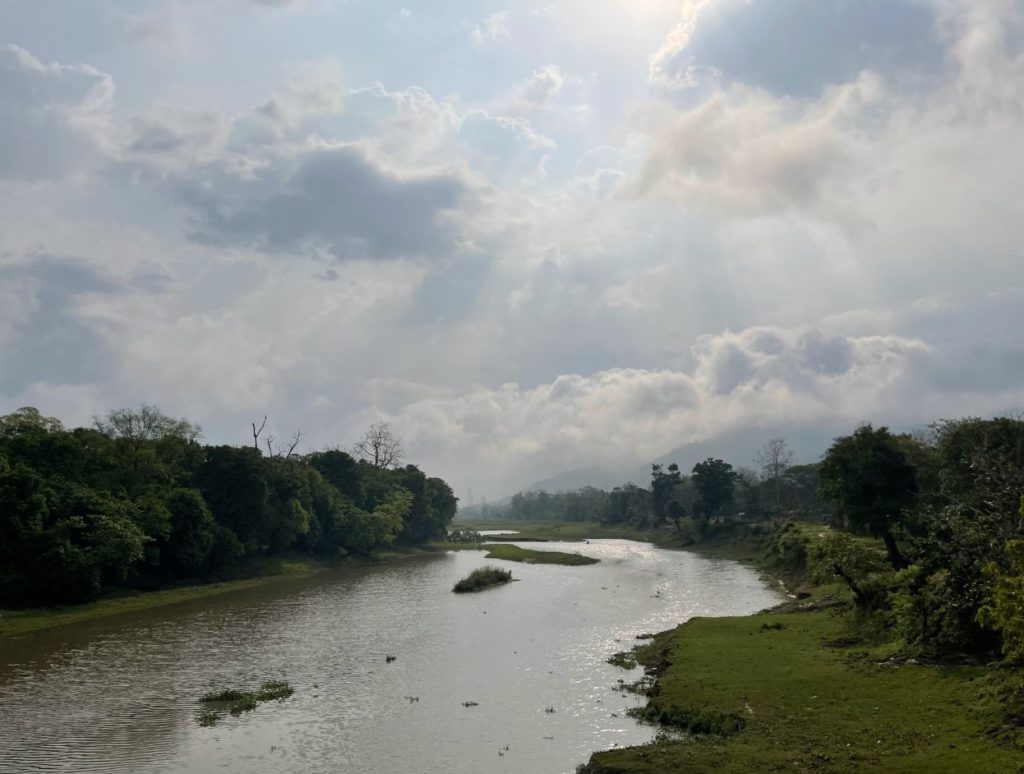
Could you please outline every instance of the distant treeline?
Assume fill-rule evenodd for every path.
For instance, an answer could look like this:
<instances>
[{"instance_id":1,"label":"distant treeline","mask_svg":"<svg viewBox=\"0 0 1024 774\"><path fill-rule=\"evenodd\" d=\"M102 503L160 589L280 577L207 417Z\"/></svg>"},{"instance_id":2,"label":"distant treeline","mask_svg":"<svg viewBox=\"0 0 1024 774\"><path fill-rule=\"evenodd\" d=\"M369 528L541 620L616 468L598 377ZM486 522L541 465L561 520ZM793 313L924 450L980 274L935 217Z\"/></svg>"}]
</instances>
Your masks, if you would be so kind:
<instances>
[{"instance_id":1,"label":"distant treeline","mask_svg":"<svg viewBox=\"0 0 1024 774\"><path fill-rule=\"evenodd\" d=\"M773 476L748 469L735 470L722 460L710 459L697 465L688 477L675 465L653 465L650 483L646 486L629 483L607 490L590 487L564 492L531 491L514 494L507 503L478 505L462 510L462 517L467 519L526 521L599 521L606 524L627 524L641 528L649 528L671 522L681 524L682 517L757 520L775 514L786 513L803 518L825 518L829 508L819 495L819 471L822 464L786 465Z\"/></svg>"},{"instance_id":2,"label":"distant treeline","mask_svg":"<svg viewBox=\"0 0 1024 774\"><path fill-rule=\"evenodd\" d=\"M674 465L653 465L648 487L629 484L607 491L589 488L567 493L521 492L503 507L485 506L487 515L507 519L597 520L646 528L674 524L681 544L730 535L772 534L772 550L798 574L820 583L843 583L852 595L865 636L898 636L908 648L932 655L988 653L999 647L1010 662L1024 662L1024 420L1016 416L990 419L971 418L938 422L916 434L893 434L885 427L861 426L850 435L837 438L818 464L792 466L793 456L782 439L775 439L759 454L759 471L736 471L727 461L711 458L697 464L687 477ZM785 522L795 519L827 523L834 529L808 532Z\"/></svg>"},{"instance_id":3,"label":"distant treeline","mask_svg":"<svg viewBox=\"0 0 1024 774\"><path fill-rule=\"evenodd\" d=\"M0 419L0 604L10 606L71 603L92 600L109 587L150 588L190 579L202 579L253 557L271 557L293 552L324 557L363 555L393 543L414 544L445 536L458 502L445 481L428 477L412 464L397 468L395 455L370 455L376 465L335 449L296 456L293 449L265 454L255 446L201 446L198 427L145 406L135 411L115 411L89 428L65 429L59 421L26 407Z\"/></svg>"}]
</instances>

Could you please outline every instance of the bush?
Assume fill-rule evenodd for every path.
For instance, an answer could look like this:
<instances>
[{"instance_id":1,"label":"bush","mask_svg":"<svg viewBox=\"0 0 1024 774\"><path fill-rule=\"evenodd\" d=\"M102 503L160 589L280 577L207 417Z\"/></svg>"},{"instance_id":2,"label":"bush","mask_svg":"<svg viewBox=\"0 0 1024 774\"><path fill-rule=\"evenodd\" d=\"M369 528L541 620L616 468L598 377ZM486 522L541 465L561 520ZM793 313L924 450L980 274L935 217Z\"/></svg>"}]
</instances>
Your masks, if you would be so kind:
<instances>
[{"instance_id":1,"label":"bush","mask_svg":"<svg viewBox=\"0 0 1024 774\"><path fill-rule=\"evenodd\" d=\"M511 582L512 576L510 571L491 566L486 566L472 572L471 574L454 585L453 591L457 593L464 593L477 591Z\"/></svg>"}]
</instances>

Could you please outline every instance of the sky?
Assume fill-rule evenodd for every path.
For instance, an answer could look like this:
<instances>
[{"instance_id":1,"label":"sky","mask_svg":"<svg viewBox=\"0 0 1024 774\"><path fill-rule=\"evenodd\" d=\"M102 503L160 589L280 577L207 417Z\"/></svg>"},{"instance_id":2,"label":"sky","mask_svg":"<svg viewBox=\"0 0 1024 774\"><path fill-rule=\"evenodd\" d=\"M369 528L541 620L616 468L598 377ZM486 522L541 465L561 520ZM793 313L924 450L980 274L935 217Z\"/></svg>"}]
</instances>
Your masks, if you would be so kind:
<instances>
[{"instance_id":1,"label":"sky","mask_svg":"<svg viewBox=\"0 0 1024 774\"><path fill-rule=\"evenodd\" d=\"M408 458L465 493L495 498L563 470L591 466L631 469L682 445L758 427L809 429L872 422L913 426L944 417L991 414L1024 407L1024 5L1017 0L184 0L0 0L0 414L29 404L76 427L114 409L147 403L200 424L208 443L245 443L264 414L278 439L302 431L302 450L351 446L372 422L387 421L403 439Z\"/></svg>"}]
</instances>

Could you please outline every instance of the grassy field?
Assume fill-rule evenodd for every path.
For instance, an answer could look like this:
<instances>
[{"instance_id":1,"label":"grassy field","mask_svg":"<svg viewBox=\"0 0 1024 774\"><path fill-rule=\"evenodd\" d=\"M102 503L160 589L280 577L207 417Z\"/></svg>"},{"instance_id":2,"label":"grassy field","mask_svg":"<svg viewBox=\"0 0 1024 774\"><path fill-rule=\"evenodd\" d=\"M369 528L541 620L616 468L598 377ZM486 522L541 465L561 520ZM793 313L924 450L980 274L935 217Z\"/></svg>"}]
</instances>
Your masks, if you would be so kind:
<instances>
[{"instance_id":1,"label":"grassy field","mask_svg":"<svg viewBox=\"0 0 1024 774\"><path fill-rule=\"evenodd\" d=\"M686 772L999 772L1024 771L1022 751L993 740L986 731L1000 724L1000 708L983 703L981 687L989 670L983 667L932 666L882 661L828 643L841 642L846 630L844 618L831 610L712 619L695 619L659 637L639 655L646 665L662 671L647 712L669 719L682 728L693 724L740 730L723 734L703 734L593 755L587 774Z\"/></svg>"},{"instance_id":2,"label":"grassy field","mask_svg":"<svg viewBox=\"0 0 1024 774\"><path fill-rule=\"evenodd\" d=\"M788 602L773 612L743 617L694 619L638 648L636 655L656 680L643 716L671 732L649 745L594 754L586 770L586 774L652 774L666 772L817 772L836 774L859 772L1024 772L1024 741L1016 724L1007 721L1005 699L1014 673L984 666L926 665L899 657L901 642L862 644L853 625L849 591L838 585L804 587L808 598ZM748 534L722 538L690 547L703 555L743 561L795 584L802 576L780 556L777 538L760 543ZM814 541L827 529L818 524L798 524L788 529L789 545L796 538Z\"/></svg>"},{"instance_id":3,"label":"grassy field","mask_svg":"<svg viewBox=\"0 0 1024 774\"><path fill-rule=\"evenodd\" d=\"M572 553L526 549L513 545L494 545L485 547L489 552L485 557L532 564L551 564L575 566L594 564L600 560L594 558Z\"/></svg>"}]
</instances>

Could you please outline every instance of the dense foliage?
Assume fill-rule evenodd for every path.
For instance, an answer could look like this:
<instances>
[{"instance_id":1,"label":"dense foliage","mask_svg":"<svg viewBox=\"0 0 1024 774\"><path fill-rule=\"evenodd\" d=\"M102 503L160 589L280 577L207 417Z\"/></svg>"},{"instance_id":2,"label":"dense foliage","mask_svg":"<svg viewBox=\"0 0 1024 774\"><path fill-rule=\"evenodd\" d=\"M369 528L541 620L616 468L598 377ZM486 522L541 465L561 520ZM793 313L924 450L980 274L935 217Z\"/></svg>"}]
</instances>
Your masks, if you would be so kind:
<instances>
[{"instance_id":1,"label":"dense foliage","mask_svg":"<svg viewBox=\"0 0 1024 774\"><path fill-rule=\"evenodd\" d=\"M121 410L96 421L96 428L65 429L60 422L28 407L0 419L0 604L11 606L81 602L94 599L107 587L154 587L188 579L201 579L248 558L278 556L290 551L329 557L368 553L393 543L413 544L444 537L458 503L450 487L441 479L428 477L415 466L385 467L358 460L341 451L324 451L302 456L264 454L255 447L201 446L197 426L165 416L152 406L133 411Z\"/></svg>"},{"instance_id":2,"label":"dense foliage","mask_svg":"<svg viewBox=\"0 0 1024 774\"><path fill-rule=\"evenodd\" d=\"M851 436L835 440L823 463L822 493L834 503L837 522L855 533L883 538L886 562L881 565L863 561L868 545L851 554L849 542L823 559L854 590L863 623L903 639L907 646L933 656L991 651L1000 646L1009 660L1024 658L1024 634L1021 577L1024 567L1020 547L1024 534L1021 500L1024 495L1024 420L1003 417L994 419L967 419L937 423L925 437L894 436L884 428L861 427Z\"/></svg>"}]
</instances>

